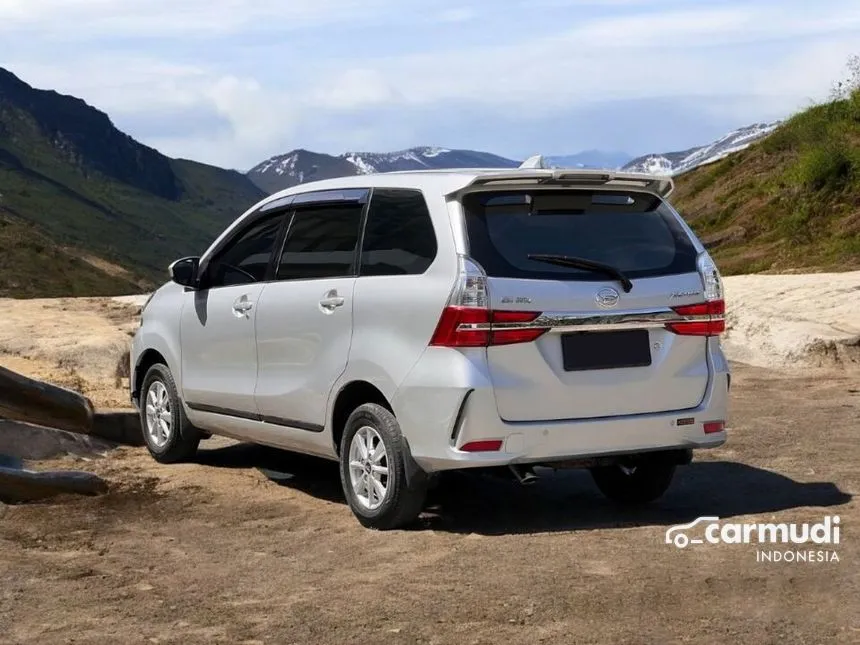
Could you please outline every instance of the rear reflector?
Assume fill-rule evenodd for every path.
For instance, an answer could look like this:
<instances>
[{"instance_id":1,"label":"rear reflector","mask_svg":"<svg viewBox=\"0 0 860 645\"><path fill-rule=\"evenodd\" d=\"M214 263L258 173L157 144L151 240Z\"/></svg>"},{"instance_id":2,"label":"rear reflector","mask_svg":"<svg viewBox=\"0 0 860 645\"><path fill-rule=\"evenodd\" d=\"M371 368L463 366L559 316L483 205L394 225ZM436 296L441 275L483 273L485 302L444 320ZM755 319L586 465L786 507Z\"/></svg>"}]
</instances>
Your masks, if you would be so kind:
<instances>
[{"instance_id":1,"label":"rear reflector","mask_svg":"<svg viewBox=\"0 0 860 645\"><path fill-rule=\"evenodd\" d=\"M548 328L517 328L517 323L525 325L537 319L541 312L503 311L492 311L481 308L454 306L449 306L444 309L430 342L431 346L460 347L480 347L530 342L547 332ZM507 329L508 325L514 328Z\"/></svg>"},{"instance_id":2,"label":"rear reflector","mask_svg":"<svg viewBox=\"0 0 860 645\"><path fill-rule=\"evenodd\" d=\"M717 336L725 332L725 300L715 300L698 304L675 307L672 309L679 315L692 320L668 323L665 327L678 335L697 336Z\"/></svg>"},{"instance_id":3,"label":"rear reflector","mask_svg":"<svg viewBox=\"0 0 860 645\"><path fill-rule=\"evenodd\" d=\"M479 441L475 441L464 444L460 449L460 450L468 452L490 452L499 451L503 443L503 440L483 440Z\"/></svg>"},{"instance_id":4,"label":"rear reflector","mask_svg":"<svg viewBox=\"0 0 860 645\"><path fill-rule=\"evenodd\" d=\"M721 421L712 421L704 423L704 433L707 434L719 433L725 430L725 421L719 420Z\"/></svg>"}]
</instances>

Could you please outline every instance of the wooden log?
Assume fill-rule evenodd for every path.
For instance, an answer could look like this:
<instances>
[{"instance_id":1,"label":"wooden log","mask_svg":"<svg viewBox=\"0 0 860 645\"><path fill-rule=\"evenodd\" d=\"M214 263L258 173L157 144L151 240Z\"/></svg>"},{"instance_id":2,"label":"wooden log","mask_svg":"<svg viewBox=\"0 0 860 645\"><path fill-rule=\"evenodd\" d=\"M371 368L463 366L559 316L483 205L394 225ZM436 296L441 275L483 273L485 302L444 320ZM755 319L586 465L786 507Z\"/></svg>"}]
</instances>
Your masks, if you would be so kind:
<instances>
[{"instance_id":1,"label":"wooden log","mask_svg":"<svg viewBox=\"0 0 860 645\"><path fill-rule=\"evenodd\" d=\"M33 424L80 433L89 433L93 424L94 411L91 402L84 396L70 390L26 377L0 366L0 416Z\"/></svg>"}]
</instances>

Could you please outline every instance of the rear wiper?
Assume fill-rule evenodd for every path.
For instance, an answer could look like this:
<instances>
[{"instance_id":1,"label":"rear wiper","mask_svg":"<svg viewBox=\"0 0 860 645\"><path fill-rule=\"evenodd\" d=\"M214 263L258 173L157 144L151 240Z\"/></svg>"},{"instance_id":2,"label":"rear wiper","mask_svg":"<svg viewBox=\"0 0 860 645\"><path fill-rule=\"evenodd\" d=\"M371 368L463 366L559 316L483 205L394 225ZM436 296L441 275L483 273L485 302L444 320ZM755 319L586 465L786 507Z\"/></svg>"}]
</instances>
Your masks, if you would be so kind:
<instances>
[{"instance_id":1,"label":"rear wiper","mask_svg":"<svg viewBox=\"0 0 860 645\"><path fill-rule=\"evenodd\" d=\"M612 266L591 260L571 256L546 254L528 254L528 259L541 262L604 273L617 279L621 284L625 293L631 292L633 285L629 278L622 272L618 269Z\"/></svg>"}]
</instances>

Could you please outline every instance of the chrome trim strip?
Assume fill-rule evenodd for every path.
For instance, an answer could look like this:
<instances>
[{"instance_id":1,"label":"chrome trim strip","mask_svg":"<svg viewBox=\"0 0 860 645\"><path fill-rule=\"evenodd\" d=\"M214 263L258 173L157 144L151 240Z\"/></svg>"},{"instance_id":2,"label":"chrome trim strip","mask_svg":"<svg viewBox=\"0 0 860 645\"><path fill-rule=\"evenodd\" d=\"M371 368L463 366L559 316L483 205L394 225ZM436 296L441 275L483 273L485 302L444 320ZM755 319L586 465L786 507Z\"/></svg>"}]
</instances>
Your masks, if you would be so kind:
<instances>
[{"instance_id":1,"label":"chrome trim strip","mask_svg":"<svg viewBox=\"0 0 860 645\"><path fill-rule=\"evenodd\" d=\"M655 309L655 310L615 312L611 314L597 314L586 312L579 313L565 312L543 312L533 321L526 323L517 322L509 323L483 323L463 324L458 327L459 330L468 331L510 330L547 329L551 332L580 331L601 331L627 329L661 328L670 323L695 322L707 322L721 320L724 316L699 315L683 316L670 309Z\"/></svg>"}]
</instances>

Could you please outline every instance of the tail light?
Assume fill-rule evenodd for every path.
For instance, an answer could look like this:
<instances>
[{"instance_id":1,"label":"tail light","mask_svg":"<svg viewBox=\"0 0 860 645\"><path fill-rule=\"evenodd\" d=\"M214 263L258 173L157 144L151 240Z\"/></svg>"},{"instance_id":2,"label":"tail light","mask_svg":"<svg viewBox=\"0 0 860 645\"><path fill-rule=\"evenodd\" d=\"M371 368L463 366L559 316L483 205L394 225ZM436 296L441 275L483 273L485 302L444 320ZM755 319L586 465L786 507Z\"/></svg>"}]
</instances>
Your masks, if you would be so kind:
<instances>
[{"instance_id":1,"label":"tail light","mask_svg":"<svg viewBox=\"0 0 860 645\"><path fill-rule=\"evenodd\" d=\"M703 283L705 302L689 305L674 307L675 313L687 319L682 321L669 323L665 326L671 331L680 335L705 336L718 336L725 332L725 304L720 274L714 262L707 252L702 252L697 259L697 268Z\"/></svg>"},{"instance_id":2,"label":"tail light","mask_svg":"<svg viewBox=\"0 0 860 645\"><path fill-rule=\"evenodd\" d=\"M691 320L670 323L666 325L669 330L679 335L702 336L717 336L725 332L725 305L723 300L717 300L698 304L682 306L672 308L676 313Z\"/></svg>"},{"instance_id":3,"label":"tail light","mask_svg":"<svg viewBox=\"0 0 860 645\"><path fill-rule=\"evenodd\" d=\"M480 267L470 260L460 257L460 277L442 313L430 342L431 346L458 347L481 347L521 343L534 341L547 331L549 327L534 327L530 325L539 317L540 312L517 311L492 311L489 306L486 277Z\"/></svg>"}]
</instances>

